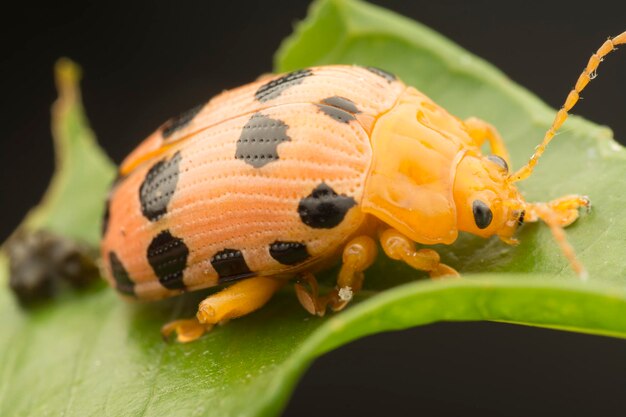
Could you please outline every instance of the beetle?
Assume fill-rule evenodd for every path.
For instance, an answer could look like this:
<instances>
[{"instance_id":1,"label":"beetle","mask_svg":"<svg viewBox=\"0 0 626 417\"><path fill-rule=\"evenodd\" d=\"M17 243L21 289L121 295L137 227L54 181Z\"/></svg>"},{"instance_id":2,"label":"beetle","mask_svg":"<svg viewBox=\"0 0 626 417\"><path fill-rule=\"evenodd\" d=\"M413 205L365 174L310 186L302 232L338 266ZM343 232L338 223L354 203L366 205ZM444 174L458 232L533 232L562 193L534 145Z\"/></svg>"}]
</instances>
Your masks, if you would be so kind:
<instances>
[{"instance_id":1,"label":"beetle","mask_svg":"<svg viewBox=\"0 0 626 417\"><path fill-rule=\"evenodd\" d=\"M340 65L313 67L285 74L265 76L255 82L218 95L206 103L168 121L141 143L122 163L106 204L101 247L105 279L123 295L151 301L203 288L229 284L200 303L196 318L172 321L161 328L165 337L175 332L180 342L193 341L218 323L247 314L263 306L290 278L296 278L295 293L306 311L321 316L329 309L341 311L363 285L364 272L377 257L376 237L386 255L435 277L460 275L455 269L440 262L439 254L430 248L416 249L416 245L453 244L460 230L486 238L495 235L508 244L516 244L514 233L523 222L545 221L574 269L583 279L587 274L562 230L579 217L579 207L591 207L586 196L568 195L546 203L527 203L514 184L528 177L592 77L603 57L626 41L626 32L606 41L591 58L529 162L516 172L509 172L509 153L495 127L477 118L459 120L416 89L406 85L390 73L378 68ZM321 296L314 274L339 260L343 260L335 289ZM480 147L487 142L492 154L483 155Z\"/></svg>"}]
</instances>

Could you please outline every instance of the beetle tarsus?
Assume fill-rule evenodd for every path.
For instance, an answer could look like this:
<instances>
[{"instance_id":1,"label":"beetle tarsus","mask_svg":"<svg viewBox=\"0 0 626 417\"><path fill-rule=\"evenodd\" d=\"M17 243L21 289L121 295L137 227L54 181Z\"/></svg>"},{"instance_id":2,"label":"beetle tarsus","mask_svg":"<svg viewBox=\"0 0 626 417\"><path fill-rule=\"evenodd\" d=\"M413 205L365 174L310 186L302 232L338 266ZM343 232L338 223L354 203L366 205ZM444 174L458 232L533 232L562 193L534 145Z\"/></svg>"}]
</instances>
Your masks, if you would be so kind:
<instances>
[{"instance_id":1,"label":"beetle tarsus","mask_svg":"<svg viewBox=\"0 0 626 417\"><path fill-rule=\"evenodd\" d=\"M342 300L339 294L341 290L335 288L328 293L322 296L319 295L319 286L316 279L312 273L304 273L298 280L294 286L297 298L305 310L311 314L321 317L325 315L328 306L334 311L339 311L347 305L348 301Z\"/></svg>"},{"instance_id":2,"label":"beetle tarsus","mask_svg":"<svg viewBox=\"0 0 626 417\"><path fill-rule=\"evenodd\" d=\"M527 220L531 222L541 220L549 227L555 239L561 248L563 253L581 280L585 281L588 277L588 273L579 259L578 259L572 246L569 242L563 229L577 220L579 216L579 208L584 207L588 210L591 204L589 198L585 196L575 195L569 195L553 200L547 203L530 203L526 204Z\"/></svg>"},{"instance_id":3,"label":"beetle tarsus","mask_svg":"<svg viewBox=\"0 0 626 417\"><path fill-rule=\"evenodd\" d=\"M503 159L506 162L507 170L510 165L510 156L502 137L494 126L482 120L475 117L470 117L463 122L470 136L476 141L474 145L480 147L485 141L489 141L489 146L493 155L497 155Z\"/></svg>"},{"instance_id":4,"label":"beetle tarsus","mask_svg":"<svg viewBox=\"0 0 626 417\"><path fill-rule=\"evenodd\" d=\"M211 324L201 324L195 317L190 319L179 319L165 324L161 329L161 334L165 341L169 341L172 334L176 333L176 340L180 343L187 343L196 340L204 334L212 329L213 325Z\"/></svg>"}]
</instances>

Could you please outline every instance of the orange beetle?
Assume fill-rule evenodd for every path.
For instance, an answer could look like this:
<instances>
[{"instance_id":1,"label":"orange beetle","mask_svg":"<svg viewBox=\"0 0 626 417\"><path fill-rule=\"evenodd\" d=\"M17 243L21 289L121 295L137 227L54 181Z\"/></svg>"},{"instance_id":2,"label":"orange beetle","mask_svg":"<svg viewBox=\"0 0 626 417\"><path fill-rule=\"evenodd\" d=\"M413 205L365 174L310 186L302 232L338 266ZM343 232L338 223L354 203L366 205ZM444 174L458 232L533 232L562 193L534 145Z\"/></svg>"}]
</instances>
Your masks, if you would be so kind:
<instances>
[{"instance_id":1,"label":"orange beetle","mask_svg":"<svg viewBox=\"0 0 626 417\"><path fill-rule=\"evenodd\" d=\"M196 319L178 320L163 326L165 336L175 331L179 341L193 341L218 322L245 315L261 307L290 277L298 277L295 290L302 305L312 314L323 315L328 307L340 311L362 286L363 271L371 265L377 254L376 236L386 254L434 277L459 274L452 268L441 263L434 249L416 250L415 244L452 244L461 230L485 237L496 235L509 244L515 243L514 232L522 222L541 220L548 224L576 272L586 275L561 229L577 219L579 206L589 206L588 198L571 194L548 203L525 202L513 183L527 177L605 55L626 40L626 32L605 42L592 57L530 162L512 175L508 172L509 154L494 127L474 117L463 121L448 113L419 91L400 82L394 75L376 68L352 66L322 66L264 78L215 97L207 103L165 123L124 160L107 204L101 249L107 281L121 293L143 299L159 299L202 288L233 283L200 303ZM319 295L313 273L342 257L343 261L336 288L326 295ZM479 147L487 140L493 154L484 157Z\"/></svg>"}]
</instances>

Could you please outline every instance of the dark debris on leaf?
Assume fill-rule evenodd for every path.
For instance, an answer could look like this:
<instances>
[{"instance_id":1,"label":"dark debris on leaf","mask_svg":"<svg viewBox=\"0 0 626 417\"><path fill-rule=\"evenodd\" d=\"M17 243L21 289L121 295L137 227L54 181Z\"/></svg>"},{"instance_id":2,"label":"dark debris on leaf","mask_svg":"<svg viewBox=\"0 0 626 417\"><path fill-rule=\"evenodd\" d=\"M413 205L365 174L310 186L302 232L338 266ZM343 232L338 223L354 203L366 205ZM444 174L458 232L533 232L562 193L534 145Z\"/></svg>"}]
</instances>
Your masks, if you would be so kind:
<instances>
[{"instance_id":1,"label":"dark debris on leaf","mask_svg":"<svg viewBox=\"0 0 626 417\"><path fill-rule=\"evenodd\" d=\"M92 248L84 244L62 236L44 230L32 231L19 230L9 239L4 248L9 256L9 270L10 274L9 285L12 291L22 305L27 306L51 299L65 287L84 288L99 278L99 272L95 260L95 254Z\"/></svg>"}]
</instances>

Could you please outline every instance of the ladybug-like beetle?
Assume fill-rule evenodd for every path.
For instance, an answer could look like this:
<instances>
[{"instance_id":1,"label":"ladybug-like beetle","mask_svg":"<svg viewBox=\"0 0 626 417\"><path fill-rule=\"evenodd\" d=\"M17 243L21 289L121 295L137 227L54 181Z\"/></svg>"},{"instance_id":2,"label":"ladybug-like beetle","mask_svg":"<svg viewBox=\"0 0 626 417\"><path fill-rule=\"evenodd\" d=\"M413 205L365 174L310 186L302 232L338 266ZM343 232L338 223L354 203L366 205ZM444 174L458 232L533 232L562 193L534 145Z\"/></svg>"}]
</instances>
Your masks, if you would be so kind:
<instances>
[{"instance_id":1,"label":"ladybug-like beetle","mask_svg":"<svg viewBox=\"0 0 626 417\"><path fill-rule=\"evenodd\" d=\"M602 57L626 40L626 32L605 42L591 59L530 162L514 174L509 173L509 154L494 127L474 117L464 121L456 118L414 88L406 86L393 75L377 68L352 66L321 66L265 78L214 97L211 101L165 123L124 160L106 206L101 248L106 278L120 293L141 299L159 299L202 288L231 284L201 302L196 318L171 322L162 328L165 336L175 331L180 342L194 340L216 323L247 314L263 306L288 278L297 277L296 292L301 304L312 314L323 315L327 308L341 310L362 286L363 274L377 256L376 236L386 254L434 277L459 275L454 269L441 263L434 249L415 250L415 242L426 245L454 243L460 230L484 237L496 235L509 244L515 243L514 232L525 221L541 220L548 224L575 270L584 277L584 271L561 229L577 219L579 206L590 206L587 197L571 195L546 203L527 203L513 183L527 177L595 71ZM334 263L340 257L343 262L335 290L319 296L313 272ZM487 140L492 154L484 157L480 147Z\"/></svg>"}]
</instances>

